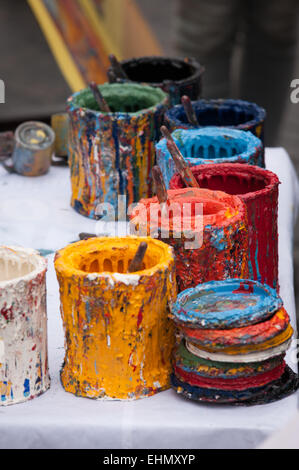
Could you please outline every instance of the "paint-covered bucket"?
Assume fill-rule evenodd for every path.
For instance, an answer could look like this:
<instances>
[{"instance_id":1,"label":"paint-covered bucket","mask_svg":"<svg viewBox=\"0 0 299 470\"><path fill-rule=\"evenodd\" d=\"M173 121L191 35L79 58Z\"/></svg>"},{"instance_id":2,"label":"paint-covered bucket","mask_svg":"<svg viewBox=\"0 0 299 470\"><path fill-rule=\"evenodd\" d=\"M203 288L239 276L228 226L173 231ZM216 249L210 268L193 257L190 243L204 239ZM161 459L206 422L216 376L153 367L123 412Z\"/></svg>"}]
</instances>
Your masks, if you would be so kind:
<instances>
[{"instance_id":1,"label":"paint-covered bucket","mask_svg":"<svg viewBox=\"0 0 299 470\"><path fill-rule=\"evenodd\" d=\"M169 312L168 304L176 299L176 290L173 253L169 246L159 241L148 238L128 237L126 238L96 238L73 244L58 252L56 256L55 266L60 287L61 309L65 333L66 356L61 375L62 383L66 391L80 396L97 399L135 399L149 396L168 388L170 384L171 358L175 337L172 323L168 317ZM144 240L148 245L142 271L127 275L128 267L139 246Z\"/></svg>"},{"instance_id":2,"label":"paint-covered bucket","mask_svg":"<svg viewBox=\"0 0 299 470\"><path fill-rule=\"evenodd\" d=\"M55 156L61 158L67 157L68 151L68 136L69 118L67 113L56 113L51 116L51 126L55 134Z\"/></svg>"},{"instance_id":3,"label":"paint-covered bucket","mask_svg":"<svg viewBox=\"0 0 299 470\"><path fill-rule=\"evenodd\" d=\"M264 142L264 123L266 118L266 114L265 110L254 103L240 100L224 99L215 99L211 100L201 100L192 103L196 114L199 125L198 127L203 127L212 126L233 128L245 131L250 131ZM166 121L169 127L172 131L178 128L189 129L196 127L189 123L186 114L182 105L177 105L169 110L165 116Z\"/></svg>"},{"instance_id":4,"label":"paint-covered bucket","mask_svg":"<svg viewBox=\"0 0 299 470\"><path fill-rule=\"evenodd\" d=\"M23 123L16 129L15 136L15 146L12 157L13 163L13 170L17 173L24 176L40 176L48 172L51 165L53 150L54 150L55 134L49 126L41 122L32 121Z\"/></svg>"},{"instance_id":5,"label":"paint-covered bucket","mask_svg":"<svg viewBox=\"0 0 299 470\"><path fill-rule=\"evenodd\" d=\"M249 277L275 288L279 290L278 275L278 204L279 180L277 176L273 173L255 166L239 164L215 164L211 165L203 165L192 167L192 171L200 187L212 190L216 190L223 191L232 195L238 195L244 202L247 208L248 222L249 252ZM170 182L170 189L176 189L182 188L185 186L179 174L176 174Z\"/></svg>"},{"instance_id":6,"label":"paint-covered bucket","mask_svg":"<svg viewBox=\"0 0 299 470\"><path fill-rule=\"evenodd\" d=\"M179 129L173 132L172 136L187 163L191 166L212 163L244 163L264 167L264 154L262 142L251 133L233 129L212 127L200 128L202 129L187 130ZM167 140L162 138L156 146L157 163L161 169L167 189L168 189L170 180L177 171L173 160L170 153L167 148Z\"/></svg>"},{"instance_id":7,"label":"paint-covered bucket","mask_svg":"<svg viewBox=\"0 0 299 470\"><path fill-rule=\"evenodd\" d=\"M132 212L131 219L131 227L138 233L147 234L166 242L173 247L176 259L176 272L179 291L207 281L248 276L248 246L247 217L245 205L238 197L232 196L219 191L209 191L202 189L187 188L189 189L168 190L168 200L164 208L160 206L157 197L141 200Z\"/></svg>"},{"instance_id":8,"label":"paint-covered bucket","mask_svg":"<svg viewBox=\"0 0 299 470\"><path fill-rule=\"evenodd\" d=\"M50 379L48 371L46 291L46 280L47 262L33 250L16 247L0 247L0 405L9 405L23 402L34 398L45 392L50 387Z\"/></svg>"},{"instance_id":9,"label":"paint-covered bucket","mask_svg":"<svg viewBox=\"0 0 299 470\"><path fill-rule=\"evenodd\" d=\"M191 100L195 100L200 97L202 89L202 76L204 72L204 68L193 58L186 58L184 59L153 56L148 57L134 58L127 60L121 62L122 67L129 81L146 84L155 87L159 87L167 93L169 93L171 105L179 104L183 95L189 96ZM110 81L117 81L119 80L111 67L108 72Z\"/></svg>"},{"instance_id":10,"label":"paint-covered bucket","mask_svg":"<svg viewBox=\"0 0 299 470\"><path fill-rule=\"evenodd\" d=\"M128 205L150 195L152 190L151 170L155 160L155 143L158 139L163 116L168 104L168 97L162 90L155 88L127 83L129 84L106 84L99 87L112 112L104 113L98 111L98 107L91 91L86 89L73 95L68 101L68 111L70 118L69 157L69 163L71 171L72 195L71 203L74 209L81 214L91 218L98 218L97 208L100 203L109 203L116 209L119 195L126 196Z\"/></svg>"},{"instance_id":11,"label":"paint-covered bucket","mask_svg":"<svg viewBox=\"0 0 299 470\"><path fill-rule=\"evenodd\" d=\"M184 291L178 297L172 308L171 316L179 329L181 342L176 349L174 357L174 374L171 379L174 389L185 397L204 402L246 404L267 403L284 397L294 392L298 387L298 378L284 361L285 354L290 345L293 332L288 314L283 307L283 302L274 289L255 281L240 279L230 279L230 280L206 283Z\"/></svg>"}]
</instances>

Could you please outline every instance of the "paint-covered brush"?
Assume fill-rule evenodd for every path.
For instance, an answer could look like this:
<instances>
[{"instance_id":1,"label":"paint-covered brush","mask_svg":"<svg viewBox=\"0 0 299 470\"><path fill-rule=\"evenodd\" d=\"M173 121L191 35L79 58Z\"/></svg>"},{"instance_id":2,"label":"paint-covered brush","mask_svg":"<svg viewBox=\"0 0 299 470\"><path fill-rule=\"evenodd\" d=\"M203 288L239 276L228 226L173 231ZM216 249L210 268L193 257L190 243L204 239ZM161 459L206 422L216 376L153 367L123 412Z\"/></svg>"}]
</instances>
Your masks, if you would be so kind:
<instances>
[{"instance_id":1,"label":"paint-covered brush","mask_svg":"<svg viewBox=\"0 0 299 470\"><path fill-rule=\"evenodd\" d=\"M167 192L162 173L161 169L157 166L154 166L152 170L153 179L155 186L156 190L156 194L160 204L163 204L167 202L168 197Z\"/></svg>"},{"instance_id":2,"label":"paint-covered brush","mask_svg":"<svg viewBox=\"0 0 299 470\"><path fill-rule=\"evenodd\" d=\"M92 92L96 102L98 105L101 112L111 113L111 109L110 108L99 89L96 83L95 82L91 82L89 85L89 87Z\"/></svg>"},{"instance_id":3,"label":"paint-covered brush","mask_svg":"<svg viewBox=\"0 0 299 470\"><path fill-rule=\"evenodd\" d=\"M148 247L148 245L146 242L142 242L140 245L134 258L130 264L128 268L128 273L133 273L142 270L142 266L144 258L145 255Z\"/></svg>"},{"instance_id":4,"label":"paint-covered brush","mask_svg":"<svg viewBox=\"0 0 299 470\"><path fill-rule=\"evenodd\" d=\"M196 114L191 101L189 97L185 95L180 99L184 108L188 121L191 125L198 127L199 125Z\"/></svg>"},{"instance_id":5,"label":"paint-covered brush","mask_svg":"<svg viewBox=\"0 0 299 470\"><path fill-rule=\"evenodd\" d=\"M112 84L118 82L119 79L118 79L116 75L112 69L109 69L107 72L107 77L110 84Z\"/></svg>"},{"instance_id":6,"label":"paint-covered brush","mask_svg":"<svg viewBox=\"0 0 299 470\"><path fill-rule=\"evenodd\" d=\"M82 240L86 240L97 237L97 235L96 234L86 233L84 232L79 234L79 239Z\"/></svg>"},{"instance_id":7,"label":"paint-covered brush","mask_svg":"<svg viewBox=\"0 0 299 470\"><path fill-rule=\"evenodd\" d=\"M115 75L118 78L127 80L128 78L127 74L125 72L122 66L114 54L110 54L109 57L110 62Z\"/></svg>"},{"instance_id":8,"label":"paint-covered brush","mask_svg":"<svg viewBox=\"0 0 299 470\"><path fill-rule=\"evenodd\" d=\"M161 131L162 135L166 138L167 142L167 147L182 178L187 188L188 187L192 187L199 188L199 185L187 163L185 161L172 136L170 132L166 126L162 126Z\"/></svg>"}]
</instances>

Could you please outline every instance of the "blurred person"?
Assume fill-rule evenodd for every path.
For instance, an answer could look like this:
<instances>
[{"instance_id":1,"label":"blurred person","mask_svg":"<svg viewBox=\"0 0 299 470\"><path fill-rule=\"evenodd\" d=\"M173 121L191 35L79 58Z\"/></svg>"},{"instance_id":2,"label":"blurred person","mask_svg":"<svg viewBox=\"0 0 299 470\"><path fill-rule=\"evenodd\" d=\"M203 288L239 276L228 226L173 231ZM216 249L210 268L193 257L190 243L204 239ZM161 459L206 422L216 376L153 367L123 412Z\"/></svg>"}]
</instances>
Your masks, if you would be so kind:
<instances>
[{"instance_id":1,"label":"blurred person","mask_svg":"<svg viewBox=\"0 0 299 470\"><path fill-rule=\"evenodd\" d=\"M296 54L297 33L299 4L297 0L178 0L176 19L176 47L180 55L196 57L206 68L204 79L203 98L223 98L230 97L243 99L255 102L266 109L268 114L266 129L266 144L272 146L277 145L277 136L284 108L289 99L290 93L290 84L292 80ZM238 63L237 69L232 70L232 60L237 46L241 49L241 59ZM236 73L239 92L233 91L232 83L236 82Z\"/></svg>"}]
</instances>

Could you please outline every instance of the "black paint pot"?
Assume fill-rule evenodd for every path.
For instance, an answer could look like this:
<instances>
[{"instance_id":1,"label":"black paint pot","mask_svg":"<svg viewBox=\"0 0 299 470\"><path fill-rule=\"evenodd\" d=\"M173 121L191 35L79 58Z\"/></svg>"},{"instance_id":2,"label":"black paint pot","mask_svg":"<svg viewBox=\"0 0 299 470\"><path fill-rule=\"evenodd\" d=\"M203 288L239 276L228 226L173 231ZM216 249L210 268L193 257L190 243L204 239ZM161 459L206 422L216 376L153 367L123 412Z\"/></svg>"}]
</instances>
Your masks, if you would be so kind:
<instances>
[{"instance_id":1,"label":"black paint pot","mask_svg":"<svg viewBox=\"0 0 299 470\"><path fill-rule=\"evenodd\" d=\"M192 103L196 114L199 125L198 127L203 127L212 126L233 128L245 131L250 131L264 143L264 124L266 117L266 111L254 103L240 100L224 99L200 100ZM186 129L194 129L196 127L189 123L186 114L182 105L177 105L170 109L165 116L166 122L171 131L179 128Z\"/></svg>"},{"instance_id":2,"label":"black paint pot","mask_svg":"<svg viewBox=\"0 0 299 470\"><path fill-rule=\"evenodd\" d=\"M193 58L179 59L181 58L171 58L156 56L150 56L148 57L134 58L127 60L121 62L122 67L129 81L146 84L154 87L158 87L162 89L170 95L170 101L172 106L180 103L182 95L186 95L192 100L196 100L200 97L202 89L202 76L204 72L204 68ZM109 82L125 81L122 77L118 78L117 74L111 67L108 72Z\"/></svg>"}]
</instances>

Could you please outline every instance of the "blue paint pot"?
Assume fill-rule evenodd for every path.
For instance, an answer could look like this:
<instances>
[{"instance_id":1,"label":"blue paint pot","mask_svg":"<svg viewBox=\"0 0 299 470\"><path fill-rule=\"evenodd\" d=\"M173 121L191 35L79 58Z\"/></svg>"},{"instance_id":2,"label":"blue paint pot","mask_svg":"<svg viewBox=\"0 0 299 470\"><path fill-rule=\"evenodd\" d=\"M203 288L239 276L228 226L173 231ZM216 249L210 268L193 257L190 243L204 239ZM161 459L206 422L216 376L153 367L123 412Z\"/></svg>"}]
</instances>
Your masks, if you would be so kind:
<instances>
[{"instance_id":1,"label":"blue paint pot","mask_svg":"<svg viewBox=\"0 0 299 470\"><path fill-rule=\"evenodd\" d=\"M259 138L264 144L264 124L266 117L266 111L254 103L240 100L224 99L204 100L194 101L193 104L199 125L198 127L216 126L221 127L227 127L251 132ZM196 127L189 123L182 105L177 105L169 110L166 114L165 118L169 128L172 131L178 128L189 129L193 129Z\"/></svg>"},{"instance_id":2,"label":"blue paint pot","mask_svg":"<svg viewBox=\"0 0 299 470\"><path fill-rule=\"evenodd\" d=\"M201 284L194 288L187 289L179 294L176 301L173 306L171 316L176 323L193 328L210 329L227 329L244 327L262 322L274 314L283 304L282 300L273 288L255 281L238 279L230 279L222 281L214 281L207 283Z\"/></svg>"},{"instance_id":3,"label":"blue paint pot","mask_svg":"<svg viewBox=\"0 0 299 470\"><path fill-rule=\"evenodd\" d=\"M244 163L264 167L264 155L262 142L250 132L246 132L234 129L215 127L205 127L207 128L194 129L190 130L178 129L172 133L174 139L184 158L190 166L213 163ZM161 169L167 189L172 176L177 172L175 165L167 147L167 143L166 139L162 139L156 146L157 163Z\"/></svg>"}]
</instances>

